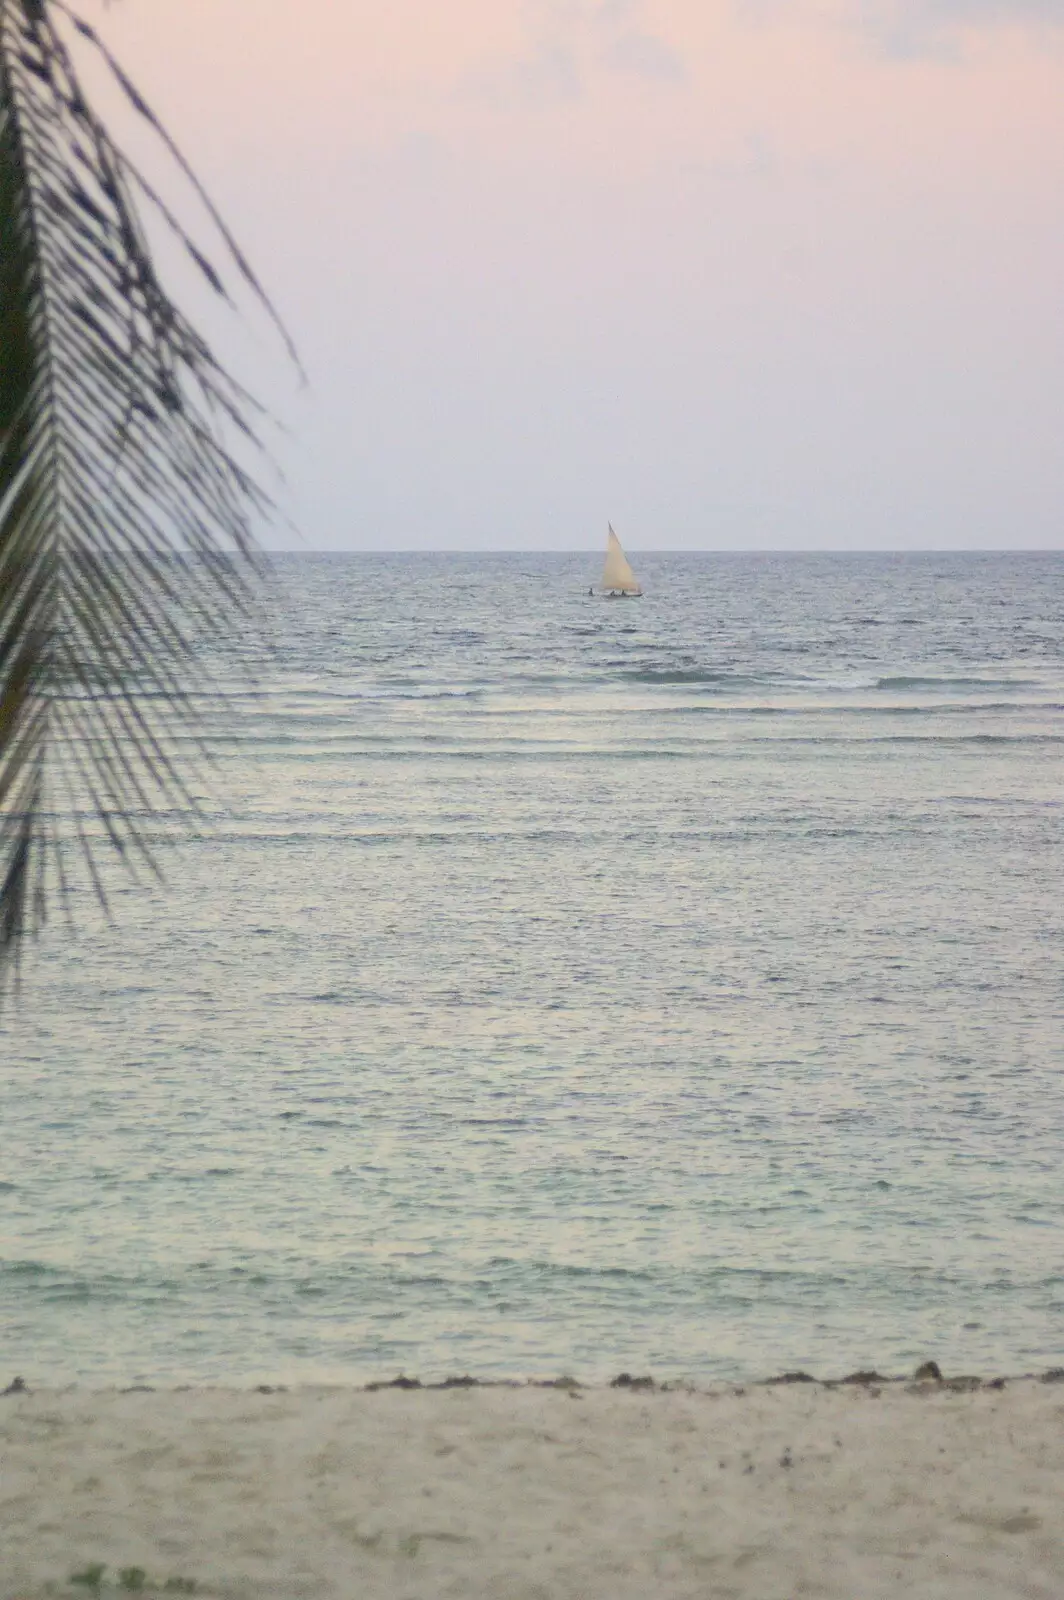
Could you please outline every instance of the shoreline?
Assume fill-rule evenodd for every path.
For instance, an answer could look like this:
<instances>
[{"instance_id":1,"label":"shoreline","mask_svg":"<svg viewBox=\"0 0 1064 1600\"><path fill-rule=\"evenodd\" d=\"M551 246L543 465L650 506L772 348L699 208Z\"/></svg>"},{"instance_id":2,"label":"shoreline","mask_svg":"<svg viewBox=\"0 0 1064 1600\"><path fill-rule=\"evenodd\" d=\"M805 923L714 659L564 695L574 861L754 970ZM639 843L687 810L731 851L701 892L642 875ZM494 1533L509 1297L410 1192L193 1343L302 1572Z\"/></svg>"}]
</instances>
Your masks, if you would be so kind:
<instances>
[{"instance_id":1,"label":"shoreline","mask_svg":"<svg viewBox=\"0 0 1064 1600\"><path fill-rule=\"evenodd\" d=\"M803 1374L701 1388L620 1374L611 1383L589 1387L574 1380L396 1380L353 1386L36 1389L29 1385L0 1397L0 1600L47 1600L47 1596L196 1593L203 1600L757 1600L895 1600L1056 1599L1064 1592L1064 1368L1020 1377L883 1376L869 1371L822 1382Z\"/></svg>"},{"instance_id":2,"label":"shoreline","mask_svg":"<svg viewBox=\"0 0 1064 1600\"><path fill-rule=\"evenodd\" d=\"M528 1389L578 1390L585 1393L619 1389L650 1393L733 1394L741 1396L749 1390L800 1385L829 1391L847 1387L870 1388L904 1387L916 1393L998 1391L1016 1383L1064 1384L1064 1366L1054 1366L1038 1371L987 1375L944 1372L936 1361L928 1360L909 1374L884 1374L875 1369L859 1369L840 1377L821 1378L798 1368L768 1377L730 1380L659 1379L650 1374L621 1373L608 1380L584 1380L568 1373L552 1378L522 1377L479 1377L467 1373L438 1379L424 1379L401 1372L394 1377L346 1382L313 1379L281 1383L220 1381L206 1382L106 1384L70 1382L58 1385L45 1382L30 1382L18 1374L0 1392L0 1400L36 1394L172 1394L195 1393L297 1394L306 1392L373 1393L390 1390L430 1393L477 1389L523 1390Z\"/></svg>"}]
</instances>

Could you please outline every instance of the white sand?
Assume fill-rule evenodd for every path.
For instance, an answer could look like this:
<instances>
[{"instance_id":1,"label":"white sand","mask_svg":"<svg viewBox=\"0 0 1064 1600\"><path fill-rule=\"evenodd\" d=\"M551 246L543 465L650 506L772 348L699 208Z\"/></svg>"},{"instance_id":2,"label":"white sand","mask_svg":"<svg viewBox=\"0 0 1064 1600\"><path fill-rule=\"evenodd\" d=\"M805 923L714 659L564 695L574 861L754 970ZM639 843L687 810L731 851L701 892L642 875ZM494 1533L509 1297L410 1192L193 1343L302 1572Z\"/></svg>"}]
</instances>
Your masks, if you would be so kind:
<instances>
[{"instance_id":1,"label":"white sand","mask_svg":"<svg viewBox=\"0 0 1064 1600\"><path fill-rule=\"evenodd\" d=\"M253 1600L445 1600L676 1600L919 1597L926 1600L1064 1596L1064 1386L1019 1379L1002 1390L962 1393L892 1384L880 1390L796 1386L692 1393L490 1388L417 1393L310 1389L267 1395L229 1390L153 1393L38 1393L0 1398L0 1598L35 1597L66 1578L92 1561L146 1569L154 1578L191 1577L201 1595Z\"/></svg>"}]
</instances>

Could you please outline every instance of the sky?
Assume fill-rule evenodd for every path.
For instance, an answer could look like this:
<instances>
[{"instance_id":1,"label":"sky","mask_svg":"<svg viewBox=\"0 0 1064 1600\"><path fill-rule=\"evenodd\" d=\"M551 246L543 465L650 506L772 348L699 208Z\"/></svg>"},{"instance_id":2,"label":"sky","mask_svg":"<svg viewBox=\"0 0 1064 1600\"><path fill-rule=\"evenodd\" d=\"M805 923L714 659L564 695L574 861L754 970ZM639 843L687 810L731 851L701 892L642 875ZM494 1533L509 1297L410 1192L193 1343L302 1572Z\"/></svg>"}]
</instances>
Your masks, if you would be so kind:
<instances>
[{"instance_id":1,"label":"sky","mask_svg":"<svg viewBox=\"0 0 1064 1600\"><path fill-rule=\"evenodd\" d=\"M1064 0L374 0L125 0L84 5L203 176L282 312L309 376L301 388L264 324L252 322L250 372L288 430L279 439L285 520L259 530L268 546L311 549L577 549L601 547L609 518L630 549L1064 548Z\"/></svg>"}]
</instances>

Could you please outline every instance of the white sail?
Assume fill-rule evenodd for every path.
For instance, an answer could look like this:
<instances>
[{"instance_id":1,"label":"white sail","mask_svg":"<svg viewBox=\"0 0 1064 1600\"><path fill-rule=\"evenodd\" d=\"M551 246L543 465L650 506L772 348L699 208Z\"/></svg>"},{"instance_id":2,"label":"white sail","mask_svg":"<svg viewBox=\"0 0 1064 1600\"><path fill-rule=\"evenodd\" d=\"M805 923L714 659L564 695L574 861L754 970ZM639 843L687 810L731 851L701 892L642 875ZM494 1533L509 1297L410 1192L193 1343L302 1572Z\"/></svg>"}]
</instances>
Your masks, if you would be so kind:
<instances>
[{"instance_id":1,"label":"white sail","mask_svg":"<svg viewBox=\"0 0 1064 1600\"><path fill-rule=\"evenodd\" d=\"M641 594L640 585L624 553L618 539L610 524L608 533L607 550L601 586L605 589L631 594Z\"/></svg>"}]
</instances>

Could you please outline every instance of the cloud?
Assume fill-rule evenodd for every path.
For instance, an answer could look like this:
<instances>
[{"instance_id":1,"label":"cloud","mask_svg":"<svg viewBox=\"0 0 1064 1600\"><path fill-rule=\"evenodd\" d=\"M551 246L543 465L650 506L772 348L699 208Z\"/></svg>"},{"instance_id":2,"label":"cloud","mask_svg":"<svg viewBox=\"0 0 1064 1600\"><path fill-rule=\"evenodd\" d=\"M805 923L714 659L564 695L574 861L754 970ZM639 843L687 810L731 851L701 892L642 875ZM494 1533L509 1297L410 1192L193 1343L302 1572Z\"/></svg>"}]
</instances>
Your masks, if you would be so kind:
<instances>
[{"instance_id":1,"label":"cloud","mask_svg":"<svg viewBox=\"0 0 1064 1600\"><path fill-rule=\"evenodd\" d=\"M621 73L660 83L681 83L686 75L683 60L669 42L644 24L645 0L525 0L522 7L527 44L523 52L468 81L465 88L500 105L516 102L541 107L580 99L595 72Z\"/></svg>"},{"instance_id":2,"label":"cloud","mask_svg":"<svg viewBox=\"0 0 1064 1600\"><path fill-rule=\"evenodd\" d=\"M508 77L512 88L523 101L538 105L566 102L579 98L583 88L581 68L576 55L561 43L543 39L529 54L511 62Z\"/></svg>"},{"instance_id":3,"label":"cloud","mask_svg":"<svg viewBox=\"0 0 1064 1600\"><path fill-rule=\"evenodd\" d=\"M900 57L957 57L966 36L975 31L1004 26L1038 30L1064 29L1064 0L847 0L843 13L887 54Z\"/></svg>"},{"instance_id":4,"label":"cloud","mask_svg":"<svg viewBox=\"0 0 1064 1600\"><path fill-rule=\"evenodd\" d=\"M865 9L890 11L918 19L922 16L930 22L943 21L969 26L992 24L1036 23L1064 26L1064 0L857 0Z\"/></svg>"},{"instance_id":5,"label":"cloud","mask_svg":"<svg viewBox=\"0 0 1064 1600\"><path fill-rule=\"evenodd\" d=\"M616 70L629 72L648 79L681 83L686 75L682 60L674 49L657 35L627 29L609 41L602 51L601 58L606 65Z\"/></svg>"},{"instance_id":6,"label":"cloud","mask_svg":"<svg viewBox=\"0 0 1064 1600\"><path fill-rule=\"evenodd\" d=\"M720 155L711 159L704 157L687 161L682 170L696 178L745 182L749 180L771 181L779 177L784 169L784 164L773 140L759 130L753 128L737 139Z\"/></svg>"},{"instance_id":7,"label":"cloud","mask_svg":"<svg viewBox=\"0 0 1064 1600\"><path fill-rule=\"evenodd\" d=\"M966 42L978 32L1001 28L1018 28L1045 36L1064 32L1064 0L732 0L739 16L758 26L799 19L813 23L825 21L859 33L883 54L901 59L912 58L960 59Z\"/></svg>"}]
</instances>

